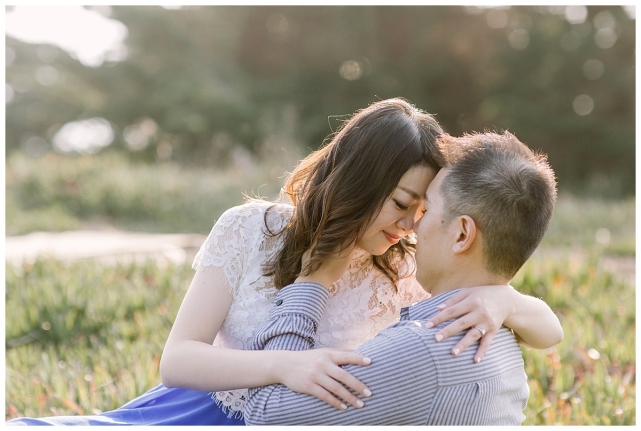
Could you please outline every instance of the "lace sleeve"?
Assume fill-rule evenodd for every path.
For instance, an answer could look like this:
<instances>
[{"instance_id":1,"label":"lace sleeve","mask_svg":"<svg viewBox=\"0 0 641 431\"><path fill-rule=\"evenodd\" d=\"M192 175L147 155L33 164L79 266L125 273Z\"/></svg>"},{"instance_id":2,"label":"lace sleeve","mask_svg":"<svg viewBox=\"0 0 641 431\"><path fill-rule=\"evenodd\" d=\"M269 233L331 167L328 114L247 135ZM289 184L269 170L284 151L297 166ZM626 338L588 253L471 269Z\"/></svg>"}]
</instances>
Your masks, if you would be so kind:
<instances>
[{"instance_id":1,"label":"lace sleeve","mask_svg":"<svg viewBox=\"0 0 641 431\"><path fill-rule=\"evenodd\" d=\"M256 234L256 229L251 229L256 217L251 216L255 212L250 205L240 205L224 212L213 227L209 235L195 256L192 269L210 272L217 268L222 269L227 286L232 294L236 295L239 285L239 281L244 271L247 258L246 248L248 241L251 241Z\"/></svg>"}]
</instances>

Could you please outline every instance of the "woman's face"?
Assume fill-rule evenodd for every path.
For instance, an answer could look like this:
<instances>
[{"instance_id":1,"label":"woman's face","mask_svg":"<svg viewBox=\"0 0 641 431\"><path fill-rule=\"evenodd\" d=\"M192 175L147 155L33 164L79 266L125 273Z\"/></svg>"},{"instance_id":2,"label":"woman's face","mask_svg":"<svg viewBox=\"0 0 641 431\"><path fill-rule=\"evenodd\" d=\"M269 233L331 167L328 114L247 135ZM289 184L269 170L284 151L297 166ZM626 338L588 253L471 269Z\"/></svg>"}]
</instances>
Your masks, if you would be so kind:
<instances>
[{"instance_id":1,"label":"woman's face","mask_svg":"<svg viewBox=\"0 0 641 431\"><path fill-rule=\"evenodd\" d=\"M428 186L437 173L434 169L423 166L417 166L408 170L403 176L395 189L385 203L375 220L369 224L362 237L357 240L356 246L373 255L383 255L389 247L397 243L404 237L412 233L414 224L420 217L423 211L425 194Z\"/></svg>"}]
</instances>

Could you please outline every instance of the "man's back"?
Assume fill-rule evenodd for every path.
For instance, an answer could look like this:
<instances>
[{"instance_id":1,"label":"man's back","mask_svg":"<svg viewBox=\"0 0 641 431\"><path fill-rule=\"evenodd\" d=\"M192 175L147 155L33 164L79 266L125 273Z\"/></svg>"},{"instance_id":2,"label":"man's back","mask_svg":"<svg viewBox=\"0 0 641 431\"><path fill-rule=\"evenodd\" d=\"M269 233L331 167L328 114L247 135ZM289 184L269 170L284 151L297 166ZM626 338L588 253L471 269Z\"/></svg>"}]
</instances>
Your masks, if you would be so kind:
<instances>
[{"instance_id":1,"label":"man's back","mask_svg":"<svg viewBox=\"0 0 641 431\"><path fill-rule=\"evenodd\" d=\"M454 358L450 351L463 334L459 334L439 343L433 337L447 322L430 329L425 327L426 321L438 312L436 307L458 291L454 290L434 297L403 310L401 321L380 332L376 337L363 345L356 351L372 359L371 365L364 367L349 365L344 368L367 385L374 395L365 400L365 408L340 411L309 395L295 393L282 385L274 385L250 390L250 398L245 412L247 424L342 425L518 425L525 419L523 413L529 394L521 351L510 329L502 328L496 335L490 349L481 363L473 363L475 345ZM291 346L293 338L305 342L306 337L288 327L287 320L296 315L304 317L305 313L299 313L294 309L283 308L274 321L276 331L267 336L274 342L268 345L268 349L279 350L279 343ZM295 292L299 300L309 293L311 302L314 296L323 294L322 289L305 286L304 292L300 285ZM286 289L278 294L284 295Z\"/></svg>"},{"instance_id":2,"label":"man's back","mask_svg":"<svg viewBox=\"0 0 641 431\"><path fill-rule=\"evenodd\" d=\"M443 325L427 331L423 338L428 340L426 350L432 358L431 362L435 368L436 382L425 421L425 425L519 425L525 418L523 411L527 404L529 393L521 350L511 330L504 327L497 333L488 352L481 362L477 364L473 362L476 345L471 346L457 357L452 357L451 350L463 334L458 335L439 343L434 341L434 335Z\"/></svg>"}]
</instances>

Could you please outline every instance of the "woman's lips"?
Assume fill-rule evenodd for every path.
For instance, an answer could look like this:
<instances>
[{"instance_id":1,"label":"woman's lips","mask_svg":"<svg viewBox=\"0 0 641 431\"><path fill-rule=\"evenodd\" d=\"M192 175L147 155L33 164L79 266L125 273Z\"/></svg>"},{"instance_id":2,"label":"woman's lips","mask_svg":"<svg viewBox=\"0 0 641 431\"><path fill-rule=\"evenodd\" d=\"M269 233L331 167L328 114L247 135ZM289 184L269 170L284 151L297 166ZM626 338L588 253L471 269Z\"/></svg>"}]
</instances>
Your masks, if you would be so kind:
<instances>
[{"instance_id":1,"label":"woman's lips","mask_svg":"<svg viewBox=\"0 0 641 431\"><path fill-rule=\"evenodd\" d=\"M385 231L383 231L384 234L390 243L395 244L399 242L403 237L404 236L399 236L393 235Z\"/></svg>"}]
</instances>

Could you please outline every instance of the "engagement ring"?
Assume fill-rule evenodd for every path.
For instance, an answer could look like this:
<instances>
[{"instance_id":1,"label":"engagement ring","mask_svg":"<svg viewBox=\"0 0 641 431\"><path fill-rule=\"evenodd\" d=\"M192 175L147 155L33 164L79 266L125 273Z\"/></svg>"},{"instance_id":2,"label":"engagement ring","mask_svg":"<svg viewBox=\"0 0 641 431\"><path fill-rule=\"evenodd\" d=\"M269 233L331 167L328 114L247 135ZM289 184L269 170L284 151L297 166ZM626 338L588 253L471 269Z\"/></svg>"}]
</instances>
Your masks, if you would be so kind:
<instances>
[{"instance_id":1,"label":"engagement ring","mask_svg":"<svg viewBox=\"0 0 641 431\"><path fill-rule=\"evenodd\" d=\"M472 327L472 328L477 330L481 333L481 337L483 337L484 336L486 331L485 330L475 326Z\"/></svg>"}]
</instances>

